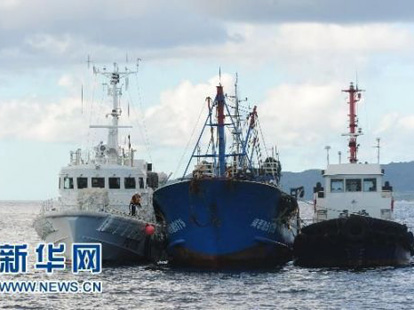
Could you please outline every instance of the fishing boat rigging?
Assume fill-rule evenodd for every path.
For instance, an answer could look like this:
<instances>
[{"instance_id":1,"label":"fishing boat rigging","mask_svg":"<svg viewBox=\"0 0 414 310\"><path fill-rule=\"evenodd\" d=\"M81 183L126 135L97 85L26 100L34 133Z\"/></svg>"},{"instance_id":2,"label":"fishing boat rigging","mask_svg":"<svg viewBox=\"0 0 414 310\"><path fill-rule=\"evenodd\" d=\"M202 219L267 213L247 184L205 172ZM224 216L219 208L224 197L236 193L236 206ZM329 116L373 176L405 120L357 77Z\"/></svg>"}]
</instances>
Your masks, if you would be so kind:
<instances>
[{"instance_id":1,"label":"fishing boat rigging","mask_svg":"<svg viewBox=\"0 0 414 310\"><path fill-rule=\"evenodd\" d=\"M237 92L237 78L234 109L227 102L227 97L220 82L216 89L215 99L207 98L208 113L205 119L203 127L194 147L189 161L181 178L157 189L154 193L154 207L159 215L158 219L167 225L168 244L167 249L173 265L214 269L227 268L253 268L268 267L287 262L291 257L291 248L297 228L298 207L295 199L281 190L278 186L280 171L280 165L277 159L269 157L262 161L259 140L257 106L246 115L246 127L243 131ZM200 152L204 141L208 141L206 152ZM195 161L192 173L188 173L189 167ZM227 138L233 139L230 143Z\"/></svg>"}]
</instances>

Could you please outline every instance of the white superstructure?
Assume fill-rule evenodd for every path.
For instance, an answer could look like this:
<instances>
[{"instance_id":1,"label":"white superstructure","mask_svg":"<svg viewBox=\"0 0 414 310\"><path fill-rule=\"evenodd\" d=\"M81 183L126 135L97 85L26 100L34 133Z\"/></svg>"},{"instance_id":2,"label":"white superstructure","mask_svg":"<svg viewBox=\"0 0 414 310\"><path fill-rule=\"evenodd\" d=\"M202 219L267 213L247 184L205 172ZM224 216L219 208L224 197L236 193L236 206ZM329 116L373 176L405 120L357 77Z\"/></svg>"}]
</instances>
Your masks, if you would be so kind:
<instances>
[{"instance_id":1,"label":"white superstructure","mask_svg":"<svg viewBox=\"0 0 414 310\"><path fill-rule=\"evenodd\" d=\"M330 219L347 216L351 214L358 214L387 220L392 219L393 205L392 189L388 183L383 184L383 172L379 164L361 164L348 163L344 164L334 164L328 165L326 170L323 171L324 185L318 184L315 188L315 209L314 218L317 222Z\"/></svg>"}]
</instances>

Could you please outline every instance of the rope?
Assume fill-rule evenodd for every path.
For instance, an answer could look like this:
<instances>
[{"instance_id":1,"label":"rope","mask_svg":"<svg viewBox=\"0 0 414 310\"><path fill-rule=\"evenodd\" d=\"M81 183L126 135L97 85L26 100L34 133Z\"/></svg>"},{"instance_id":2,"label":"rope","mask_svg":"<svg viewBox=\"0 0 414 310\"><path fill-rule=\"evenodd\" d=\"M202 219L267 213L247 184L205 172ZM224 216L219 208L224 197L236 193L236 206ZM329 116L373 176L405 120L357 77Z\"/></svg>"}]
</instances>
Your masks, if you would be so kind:
<instances>
[{"instance_id":1,"label":"rope","mask_svg":"<svg viewBox=\"0 0 414 310\"><path fill-rule=\"evenodd\" d=\"M200 119L203 113L205 108L205 104L203 104L200 110L200 112L196 122L192 130L189 140L188 140L183 152L179 161L176 169L173 174L175 176L181 168L184 157L186 154L191 141L192 141L195 131L198 126Z\"/></svg>"},{"instance_id":2,"label":"rope","mask_svg":"<svg viewBox=\"0 0 414 310\"><path fill-rule=\"evenodd\" d=\"M262 143L263 142L265 154L267 159L269 156L267 150L267 148L264 137L260 123L259 118L257 118L257 122L256 122L258 126L261 138Z\"/></svg>"},{"instance_id":3,"label":"rope","mask_svg":"<svg viewBox=\"0 0 414 310\"><path fill-rule=\"evenodd\" d=\"M98 123L98 121L101 117L102 113L96 113L96 111L94 108L95 104L98 107L104 103L105 96L105 92L103 91L102 90L101 97L99 103L95 102L95 94L96 88L98 81L98 79L96 75L94 75L94 79L92 85L93 85L91 99L89 109L89 122L90 126L94 122ZM94 146L91 144L97 142L97 130L95 129L88 128L86 141L87 147L89 147ZM93 116L96 116L95 120L93 120Z\"/></svg>"},{"instance_id":4,"label":"rope","mask_svg":"<svg viewBox=\"0 0 414 310\"><path fill-rule=\"evenodd\" d=\"M145 120L145 115L143 105L143 101L141 93L141 89L140 87L138 73L135 74L136 78L136 81L135 86L137 91L138 103L138 107L139 111L137 112L133 103L136 102L132 99L131 92L128 91L128 98L132 108L132 112L136 121L135 122L138 128L143 142L144 142L144 146L149 157L150 162L152 162L152 157L151 146L149 138L148 131ZM139 122L141 119L142 123L142 126L140 122ZM141 117L138 117L140 113Z\"/></svg>"}]
</instances>

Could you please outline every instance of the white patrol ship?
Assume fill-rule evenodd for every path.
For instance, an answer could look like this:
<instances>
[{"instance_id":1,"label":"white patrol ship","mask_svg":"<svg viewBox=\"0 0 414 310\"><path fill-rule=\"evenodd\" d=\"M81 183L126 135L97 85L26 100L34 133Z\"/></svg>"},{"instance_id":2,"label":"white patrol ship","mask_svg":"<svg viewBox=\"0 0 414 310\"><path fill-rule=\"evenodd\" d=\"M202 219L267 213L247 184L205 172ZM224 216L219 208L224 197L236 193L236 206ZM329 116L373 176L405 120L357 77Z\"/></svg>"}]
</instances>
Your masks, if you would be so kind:
<instances>
[{"instance_id":1,"label":"white patrol ship","mask_svg":"<svg viewBox=\"0 0 414 310\"><path fill-rule=\"evenodd\" d=\"M128 86L128 75L138 72L126 70L122 73L115 63L112 72L101 71L94 67L94 73L102 75L109 79L108 94L112 99L112 110L107 116L111 117L111 124L101 126L95 125L90 128L103 128L108 130L108 138L107 143L100 142L94 149L92 153L83 154L81 149L71 152L69 165L61 169L59 176L59 191L60 197L56 200L50 200L43 203L41 212L34 222L34 227L41 238L47 242L66 244L66 257L71 260L71 247L73 243L102 243L102 257L104 261L119 263L128 263L152 260L160 250L162 236L159 231L161 227L151 224L155 222L152 200L153 191L158 185L158 174L152 171L152 165L144 160L134 159L134 152L129 141L127 148L120 148L118 141L118 129L123 128L132 128L128 126L119 126L118 122L121 115L120 100L123 85L120 85L120 80L125 79ZM134 203L130 205L131 199L135 194Z\"/></svg>"}]
</instances>

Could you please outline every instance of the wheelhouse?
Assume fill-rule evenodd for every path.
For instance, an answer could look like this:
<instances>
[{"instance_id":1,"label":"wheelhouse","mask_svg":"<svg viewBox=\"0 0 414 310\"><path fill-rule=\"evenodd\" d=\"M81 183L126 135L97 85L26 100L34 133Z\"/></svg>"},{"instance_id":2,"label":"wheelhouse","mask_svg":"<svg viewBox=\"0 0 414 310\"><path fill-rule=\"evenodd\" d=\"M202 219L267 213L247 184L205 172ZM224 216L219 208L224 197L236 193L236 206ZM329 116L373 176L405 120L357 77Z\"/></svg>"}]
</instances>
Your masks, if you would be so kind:
<instances>
[{"instance_id":1,"label":"wheelhouse","mask_svg":"<svg viewBox=\"0 0 414 310\"><path fill-rule=\"evenodd\" d=\"M319 182L314 189L315 197L314 201L315 209L315 220L320 221L349 215L353 213L357 214L386 219L391 219L393 203L392 192L392 188L387 181L383 185L383 171L379 164L339 164L335 165L328 165L327 169L323 171L324 187Z\"/></svg>"}]
</instances>

